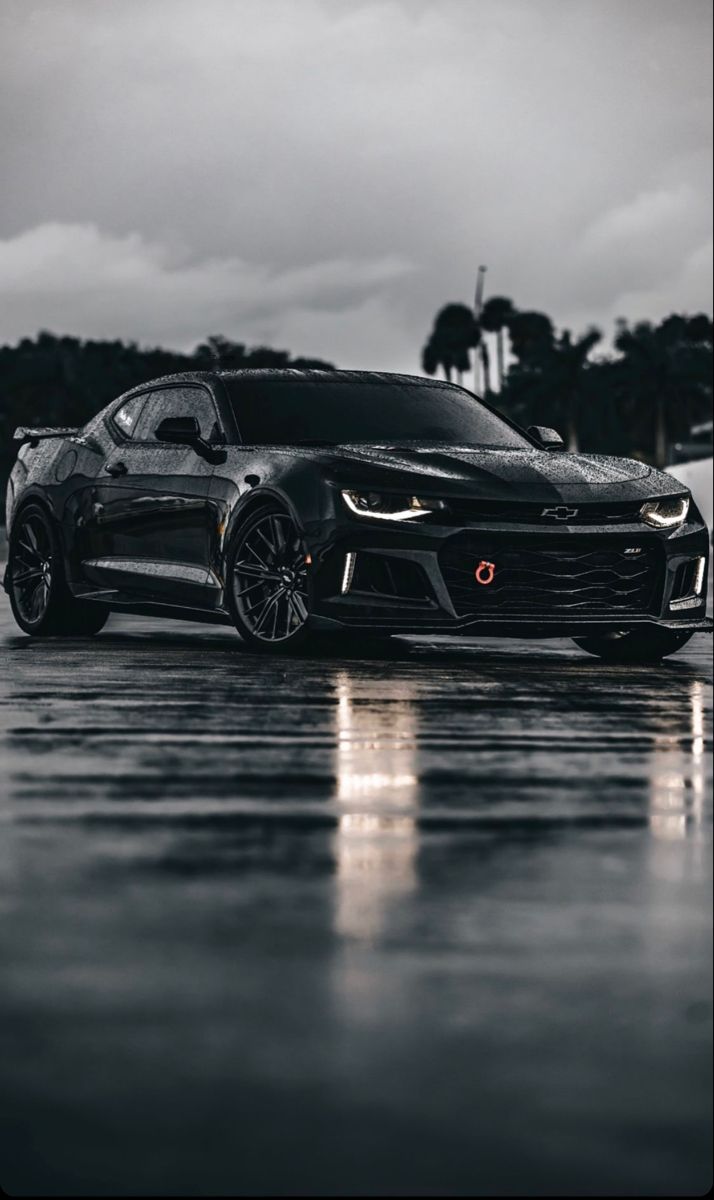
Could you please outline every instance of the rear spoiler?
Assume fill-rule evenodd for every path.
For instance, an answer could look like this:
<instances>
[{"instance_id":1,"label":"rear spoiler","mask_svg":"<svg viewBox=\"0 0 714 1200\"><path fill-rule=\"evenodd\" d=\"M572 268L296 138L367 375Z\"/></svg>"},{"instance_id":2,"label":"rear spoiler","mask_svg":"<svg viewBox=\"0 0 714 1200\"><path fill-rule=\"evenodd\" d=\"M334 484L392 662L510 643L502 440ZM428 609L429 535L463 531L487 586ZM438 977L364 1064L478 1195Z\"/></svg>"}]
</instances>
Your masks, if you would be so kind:
<instances>
[{"instance_id":1,"label":"rear spoiler","mask_svg":"<svg viewBox=\"0 0 714 1200\"><path fill-rule=\"evenodd\" d=\"M16 428L13 438L14 445L18 448L24 443L28 443L34 447L43 439L77 437L81 430L77 427L20 427Z\"/></svg>"}]
</instances>

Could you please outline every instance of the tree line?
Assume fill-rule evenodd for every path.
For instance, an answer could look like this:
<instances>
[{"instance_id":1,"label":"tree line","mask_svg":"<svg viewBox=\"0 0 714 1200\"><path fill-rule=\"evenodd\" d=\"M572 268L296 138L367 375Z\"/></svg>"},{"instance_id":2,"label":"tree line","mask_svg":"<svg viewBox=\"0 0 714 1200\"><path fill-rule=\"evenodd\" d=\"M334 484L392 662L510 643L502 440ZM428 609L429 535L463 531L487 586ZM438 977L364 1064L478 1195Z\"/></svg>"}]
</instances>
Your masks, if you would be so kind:
<instances>
[{"instance_id":1,"label":"tree line","mask_svg":"<svg viewBox=\"0 0 714 1200\"><path fill-rule=\"evenodd\" d=\"M561 429L569 449L622 454L665 466L669 443L684 438L693 424L712 418L712 320L707 314L688 315L673 314L658 323L617 321L611 350L593 357L593 351L604 340L600 330L592 327L576 337L567 329L558 332L551 318L543 312L518 310L509 298L496 296L486 301L478 318L466 304L449 303L438 312L421 355L425 373L463 381L464 373L473 369L476 355L486 398L520 425L541 424Z\"/></svg>"},{"instance_id":2,"label":"tree line","mask_svg":"<svg viewBox=\"0 0 714 1200\"><path fill-rule=\"evenodd\" d=\"M330 369L332 364L317 358L293 357L286 351L262 346L250 348L219 335L209 337L189 354L157 348L141 348L136 343L117 340L88 340L42 332L36 338L24 338L15 346L0 346L0 517L3 511L6 482L14 457L12 434L18 425L80 426L113 399L132 387L160 376L188 370L263 368Z\"/></svg>"}]
</instances>

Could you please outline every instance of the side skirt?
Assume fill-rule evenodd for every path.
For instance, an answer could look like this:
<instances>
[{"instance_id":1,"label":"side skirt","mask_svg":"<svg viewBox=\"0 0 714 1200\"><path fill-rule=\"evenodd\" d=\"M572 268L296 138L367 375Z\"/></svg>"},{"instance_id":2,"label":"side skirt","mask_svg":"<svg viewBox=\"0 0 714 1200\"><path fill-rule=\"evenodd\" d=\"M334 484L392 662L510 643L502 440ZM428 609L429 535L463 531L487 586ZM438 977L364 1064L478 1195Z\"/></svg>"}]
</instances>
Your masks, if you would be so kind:
<instances>
[{"instance_id":1,"label":"side skirt","mask_svg":"<svg viewBox=\"0 0 714 1200\"><path fill-rule=\"evenodd\" d=\"M229 615L218 610L211 610L199 608L189 608L181 606L149 601L138 603L131 601L123 602L110 597L107 593L97 592L82 595L80 599L101 603L113 613L191 621L195 622L233 627L233 623Z\"/></svg>"}]
</instances>

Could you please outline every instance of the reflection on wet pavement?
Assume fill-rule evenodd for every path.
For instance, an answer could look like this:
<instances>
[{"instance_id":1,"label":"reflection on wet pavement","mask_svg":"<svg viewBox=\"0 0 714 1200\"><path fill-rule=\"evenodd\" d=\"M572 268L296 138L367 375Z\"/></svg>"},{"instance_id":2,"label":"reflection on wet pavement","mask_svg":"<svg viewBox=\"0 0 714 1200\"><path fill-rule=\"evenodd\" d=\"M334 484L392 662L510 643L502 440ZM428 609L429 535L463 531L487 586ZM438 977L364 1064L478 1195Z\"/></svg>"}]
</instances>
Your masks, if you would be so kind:
<instances>
[{"instance_id":1,"label":"reflection on wet pavement","mask_svg":"<svg viewBox=\"0 0 714 1200\"><path fill-rule=\"evenodd\" d=\"M653 760L651 769L652 791L650 826L656 837L681 839L704 821L706 785L704 726L704 683L697 678L689 684L688 691L690 726L687 738L678 737L676 733L655 733L653 744Z\"/></svg>"},{"instance_id":2,"label":"reflection on wet pavement","mask_svg":"<svg viewBox=\"0 0 714 1200\"><path fill-rule=\"evenodd\" d=\"M418 841L417 806L418 777L416 773L416 710L411 698L412 689L396 686L387 700L382 693L376 702L356 699L349 671L343 669L336 674L336 795L339 812L334 839L336 909L335 932L340 935L370 938L378 935L391 906L399 897L414 890L417 882L415 864Z\"/></svg>"},{"instance_id":3,"label":"reflection on wet pavement","mask_svg":"<svg viewBox=\"0 0 714 1200\"><path fill-rule=\"evenodd\" d=\"M242 650L230 631L115 617L98 639L43 643L17 635L3 609L0 727L3 776L0 810L0 1085L7 1104L0 1160L0 1182L13 1194L538 1194L685 1195L707 1188L709 1162L711 723L710 641L703 636L659 669L604 667L569 644L400 642L378 653L330 652L325 658L265 659Z\"/></svg>"}]
</instances>

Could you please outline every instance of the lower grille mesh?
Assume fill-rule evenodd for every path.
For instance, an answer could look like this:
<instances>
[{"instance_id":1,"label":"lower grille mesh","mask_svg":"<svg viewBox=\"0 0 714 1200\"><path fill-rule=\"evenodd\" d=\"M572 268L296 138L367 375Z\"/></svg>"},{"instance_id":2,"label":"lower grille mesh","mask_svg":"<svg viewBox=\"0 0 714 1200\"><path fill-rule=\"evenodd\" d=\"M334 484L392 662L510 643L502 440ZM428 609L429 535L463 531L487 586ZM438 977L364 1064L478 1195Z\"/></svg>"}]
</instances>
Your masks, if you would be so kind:
<instances>
[{"instance_id":1,"label":"lower grille mesh","mask_svg":"<svg viewBox=\"0 0 714 1200\"><path fill-rule=\"evenodd\" d=\"M658 556L654 548L642 546L611 550L569 546L540 548L532 547L500 547L491 541L458 538L446 545L440 553L441 571L457 614L520 615L639 613L652 611L659 582ZM474 576L481 561L494 563L493 582L481 586ZM482 578L488 578L489 571L481 571Z\"/></svg>"}]
</instances>

